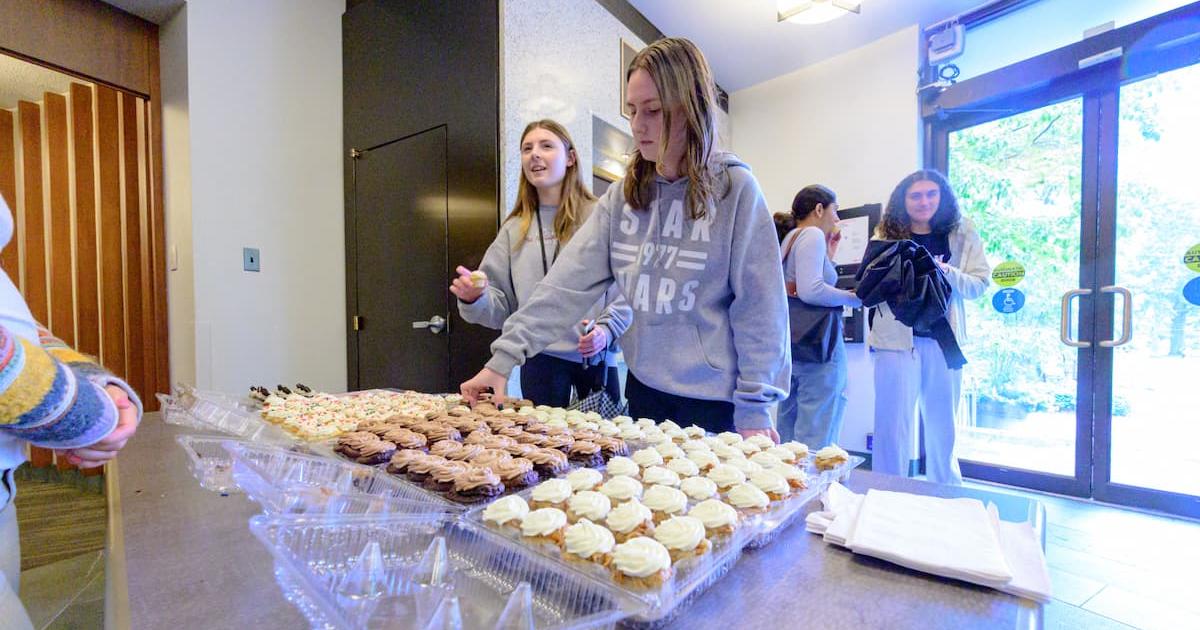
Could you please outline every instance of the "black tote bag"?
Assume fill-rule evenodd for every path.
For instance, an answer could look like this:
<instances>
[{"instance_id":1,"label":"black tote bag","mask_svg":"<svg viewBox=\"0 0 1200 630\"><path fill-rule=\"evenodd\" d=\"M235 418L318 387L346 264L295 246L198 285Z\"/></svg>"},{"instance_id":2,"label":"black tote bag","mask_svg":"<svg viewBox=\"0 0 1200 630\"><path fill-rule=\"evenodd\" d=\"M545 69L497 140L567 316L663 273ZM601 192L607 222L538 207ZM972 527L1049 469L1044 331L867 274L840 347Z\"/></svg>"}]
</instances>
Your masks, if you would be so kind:
<instances>
[{"instance_id":1,"label":"black tote bag","mask_svg":"<svg viewBox=\"0 0 1200 630\"><path fill-rule=\"evenodd\" d=\"M826 363L831 360L838 340L843 334L842 326L841 307L824 307L807 304L796 296L796 288L794 283L788 282L787 286L792 362ZM782 260L786 261L797 236L793 237L783 249Z\"/></svg>"}]
</instances>

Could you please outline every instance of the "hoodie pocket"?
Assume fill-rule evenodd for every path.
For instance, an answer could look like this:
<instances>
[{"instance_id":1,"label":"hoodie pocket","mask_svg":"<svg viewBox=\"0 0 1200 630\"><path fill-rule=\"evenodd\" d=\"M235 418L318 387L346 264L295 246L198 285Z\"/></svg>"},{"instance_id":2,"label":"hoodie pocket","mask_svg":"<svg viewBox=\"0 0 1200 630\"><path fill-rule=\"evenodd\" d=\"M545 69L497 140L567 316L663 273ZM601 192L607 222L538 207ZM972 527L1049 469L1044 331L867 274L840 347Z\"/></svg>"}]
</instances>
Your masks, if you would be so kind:
<instances>
[{"instance_id":1,"label":"hoodie pocket","mask_svg":"<svg viewBox=\"0 0 1200 630\"><path fill-rule=\"evenodd\" d=\"M704 351L698 328L693 325L670 324L653 326L654 338L661 340L656 344L659 354L653 360L663 366L677 378L685 375L702 376L721 373L725 371L714 366Z\"/></svg>"}]
</instances>

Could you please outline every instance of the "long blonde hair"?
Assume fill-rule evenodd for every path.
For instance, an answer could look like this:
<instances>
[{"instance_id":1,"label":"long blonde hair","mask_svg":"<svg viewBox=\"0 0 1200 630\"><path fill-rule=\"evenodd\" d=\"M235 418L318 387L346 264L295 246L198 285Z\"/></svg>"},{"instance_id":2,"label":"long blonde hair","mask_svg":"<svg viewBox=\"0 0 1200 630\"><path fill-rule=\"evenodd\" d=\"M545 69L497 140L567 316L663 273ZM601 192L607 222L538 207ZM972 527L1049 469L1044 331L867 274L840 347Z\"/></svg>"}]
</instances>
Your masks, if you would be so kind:
<instances>
[{"instance_id":1,"label":"long blonde hair","mask_svg":"<svg viewBox=\"0 0 1200 630\"><path fill-rule=\"evenodd\" d=\"M673 115L677 112L683 116L686 133L682 172L689 179L686 202L692 220L705 218L716 197L712 158L717 135L715 83L709 66L703 54L695 44L685 38L663 38L640 51L633 60L626 74L627 83L634 71L641 69L647 72L657 88L662 105L663 123L659 142L662 157L670 150L669 138ZM644 159L636 150L629 163L624 181L624 192L627 203L634 209L645 209L651 200L653 177L662 172L663 165Z\"/></svg>"},{"instance_id":2,"label":"long blonde hair","mask_svg":"<svg viewBox=\"0 0 1200 630\"><path fill-rule=\"evenodd\" d=\"M560 204L555 216L553 229L560 248L571 238L582 222L582 212L585 205L597 199L585 188L579 169L579 159L576 153L574 163L567 166L561 185L562 189ZM539 206L538 190L526 177L523 167L520 171L517 199L506 221L515 219L520 221L520 237L513 249L519 249L524 243ZM521 143L531 131L541 128L551 132L560 139L569 157L574 150L574 144L568 132L561 124L549 119L543 119L529 123L521 135Z\"/></svg>"}]
</instances>

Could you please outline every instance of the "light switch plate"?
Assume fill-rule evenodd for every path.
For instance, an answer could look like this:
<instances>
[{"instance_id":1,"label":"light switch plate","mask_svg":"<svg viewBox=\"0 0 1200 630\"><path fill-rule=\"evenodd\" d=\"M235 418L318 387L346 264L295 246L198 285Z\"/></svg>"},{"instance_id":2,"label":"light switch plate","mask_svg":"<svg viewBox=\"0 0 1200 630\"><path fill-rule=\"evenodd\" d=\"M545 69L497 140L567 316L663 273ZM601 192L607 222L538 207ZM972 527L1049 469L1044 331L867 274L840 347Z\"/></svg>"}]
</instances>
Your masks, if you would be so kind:
<instances>
[{"instance_id":1,"label":"light switch plate","mask_svg":"<svg viewBox=\"0 0 1200 630\"><path fill-rule=\"evenodd\" d=\"M243 248L243 266L245 271L260 272L260 254L258 248Z\"/></svg>"}]
</instances>

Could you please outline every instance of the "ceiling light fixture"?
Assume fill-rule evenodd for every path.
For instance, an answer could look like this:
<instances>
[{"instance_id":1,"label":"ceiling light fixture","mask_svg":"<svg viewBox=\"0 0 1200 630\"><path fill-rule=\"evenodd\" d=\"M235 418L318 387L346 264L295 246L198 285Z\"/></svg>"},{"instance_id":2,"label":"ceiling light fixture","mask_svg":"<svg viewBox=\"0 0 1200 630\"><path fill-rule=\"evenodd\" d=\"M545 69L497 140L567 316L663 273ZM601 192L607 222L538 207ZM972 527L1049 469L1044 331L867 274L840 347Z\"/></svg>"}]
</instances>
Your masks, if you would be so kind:
<instances>
[{"instance_id":1,"label":"ceiling light fixture","mask_svg":"<svg viewBox=\"0 0 1200 630\"><path fill-rule=\"evenodd\" d=\"M806 0L801 2L793 2L779 3L777 11L777 21L808 25L825 23L850 13L859 14L861 10L861 0Z\"/></svg>"}]
</instances>

